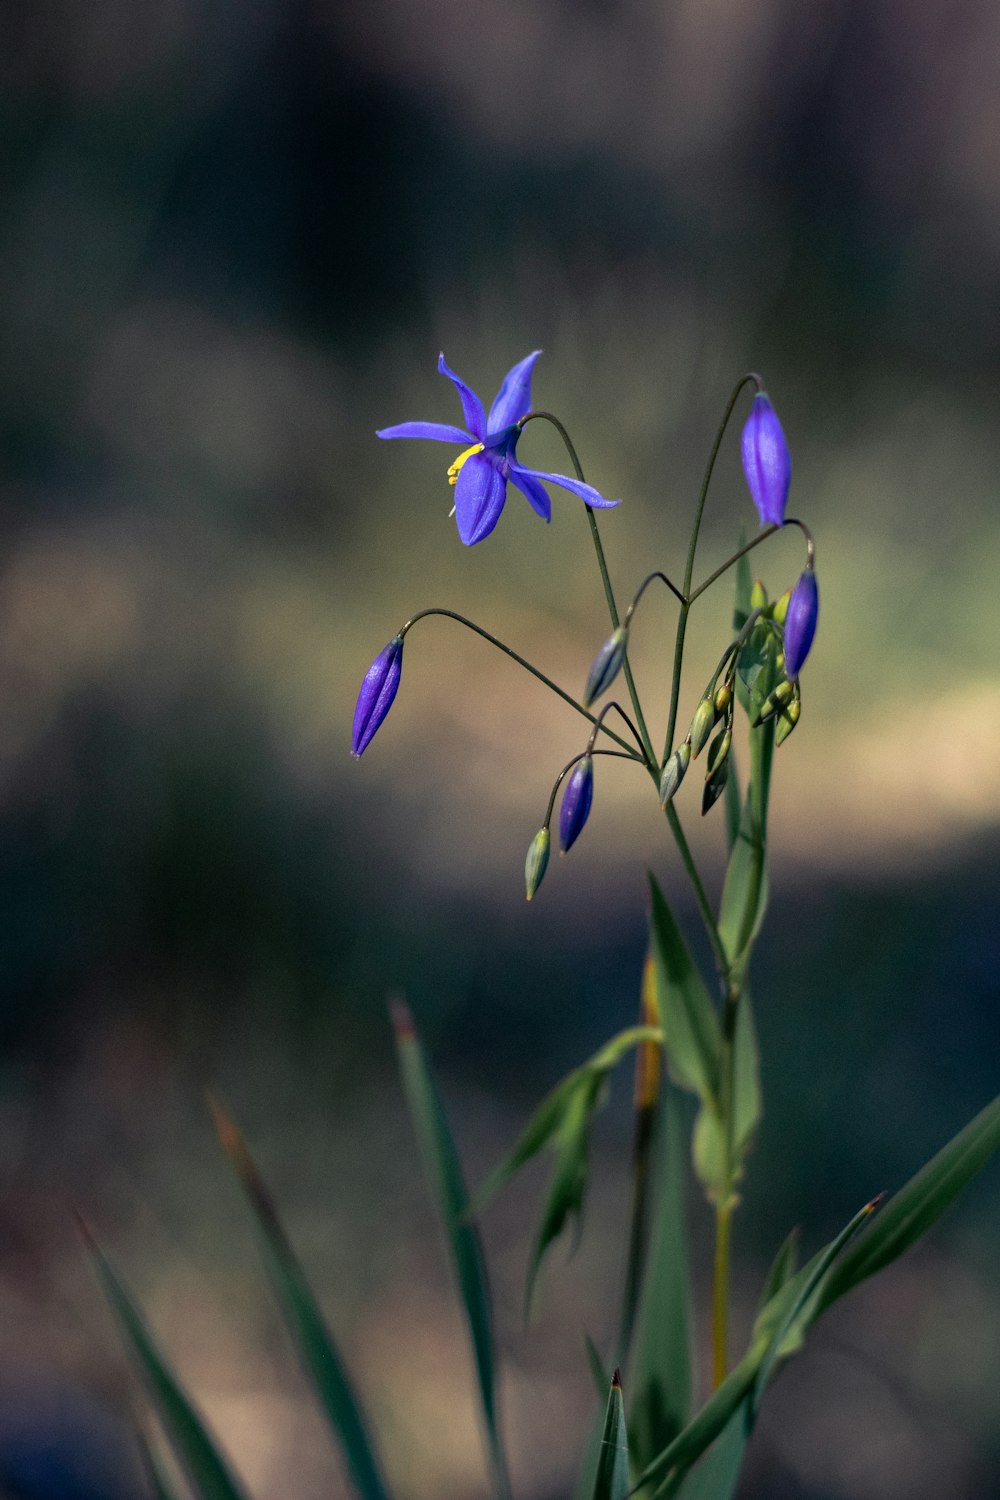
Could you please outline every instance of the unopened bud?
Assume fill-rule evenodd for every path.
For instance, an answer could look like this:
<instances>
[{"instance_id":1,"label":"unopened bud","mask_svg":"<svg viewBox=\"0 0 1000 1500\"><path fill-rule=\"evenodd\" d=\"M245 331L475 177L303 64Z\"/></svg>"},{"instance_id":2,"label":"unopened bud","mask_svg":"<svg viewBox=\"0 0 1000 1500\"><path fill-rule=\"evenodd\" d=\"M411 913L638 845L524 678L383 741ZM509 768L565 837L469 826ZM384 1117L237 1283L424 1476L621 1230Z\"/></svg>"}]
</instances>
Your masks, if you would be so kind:
<instances>
[{"instance_id":1,"label":"unopened bud","mask_svg":"<svg viewBox=\"0 0 1000 1500\"><path fill-rule=\"evenodd\" d=\"M583 697L584 706L588 707L609 688L621 668L626 652L628 640L627 628L619 626L602 646L594 660L589 673Z\"/></svg>"},{"instance_id":2,"label":"unopened bud","mask_svg":"<svg viewBox=\"0 0 1000 1500\"><path fill-rule=\"evenodd\" d=\"M593 758L588 754L581 758L574 767L567 781L560 809L560 845L562 853L566 853L577 839L585 824L590 812L593 795Z\"/></svg>"},{"instance_id":3,"label":"unopened bud","mask_svg":"<svg viewBox=\"0 0 1000 1500\"><path fill-rule=\"evenodd\" d=\"M706 766L706 782L716 778L725 766L732 742L732 730L727 726L716 736L709 747Z\"/></svg>"},{"instance_id":4,"label":"unopened bud","mask_svg":"<svg viewBox=\"0 0 1000 1500\"><path fill-rule=\"evenodd\" d=\"M714 702L716 721L725 714L732 700L732 681L728 678L716 691Z\"/></svg>"},{"instance_id":5,"label":"unopened bud","mask_svg":"<svg viewBox=\"0 0 1000 1500\"><path fill-rule=\"evenodd\" d=\"M782 710L777 719L775 733L775 745L781 745L793 731L799 720L801 712L801 699L797 694Z\"/></svg>"},{"instance_id":6,"label":"unopened bud","mask_svg":"<svg viewBox=\"0 0 1000 1500\"><path fill-rule=\"evenodd\" d=\"M789 587L776 599L771 609L771 617L778 625L784 625L791 595L791 588Z\"/></svg>"},{"instance_id":7,"label":"unopened bud","mask_svg":"<svg viewBox=\"0 0 1000 1500\"><path fill-rule=\"evenodd\" d=\"M530 901L539 887L545 874L549 860L550 850L550 832L547 825L536 833L529 847L525 862L526 899Z\"/></svg>"},{"instance_id":8,"label":"unopened bud","mask_svg":"<svg viewBox=\"0 0 1000 1500\"><path fill-rule=\"evenodd\" d=\"M766 589L762 581L758 578L753 581L750 598L751 610L758 609L765 609L768 603L768 597Z\"/></svg>"},{"instance_id":9,"label":"unopened bud","mask_svg":"<svg viewBox=\"0 0 1000 1500\"><path fill-rule=\"evenodd\" d=\"M699 704L692 721L688 737L691 745L691 751L693 758L697 758L706 743L715 721L715 706L712 696L702 700Z\"/></svg>"},{"instance_id":10,"label":"unopened bud","mask_svg":"<svg viewBox=\"0 0 1000 1500\"><path fill-rule=\"evenodd\" d=\"M686 772L691 756L691 744L685 740L671 755L665 763L659 786L660 807L665 807L673 797L680 785Z\"/></svg>"},{"instance_id":11,"label":"unopened bud","mask_svg":"<svg viewBox=\"0 0 1000 1500\"><path fill-rule=\"evenodd\" d=\"M724 791L728 779L729 767L729 760L725 759L722 763L717 774L708 779L704 784L702 800L702 817L708 812Z\"/></svg>"},{"instance_id":12,"label":"unopened bud","mask_svg":"<svg viewBox=\"0 0 1000 1500\"><path fill-rule=\"evenodd\" d=\"M753 727L757 727L778 712L793 696L795 689L793 683L787 679L780 682L764 702L753 721Z\"/></svg>"}]
</instances>

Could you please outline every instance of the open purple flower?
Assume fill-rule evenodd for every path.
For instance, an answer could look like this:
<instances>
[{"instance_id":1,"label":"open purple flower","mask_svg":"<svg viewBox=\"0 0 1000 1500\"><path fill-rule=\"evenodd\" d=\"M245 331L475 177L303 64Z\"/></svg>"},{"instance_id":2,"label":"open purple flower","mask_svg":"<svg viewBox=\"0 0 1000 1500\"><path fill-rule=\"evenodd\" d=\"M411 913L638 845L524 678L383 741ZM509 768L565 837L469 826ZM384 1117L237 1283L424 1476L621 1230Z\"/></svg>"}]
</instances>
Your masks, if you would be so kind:
<instances>
[{"instance_id":1,"label":"open purple flower","mask_svg":"<svg viewBox=\"0 0 1000 1500\"><path fill-rule=\"evenodd\" d=\"M761 525L783 526L791 475L791 458L782 427L766 394L760 391L756 396L742 434L742 462L749 489L760 516Z\"/></svg>"},{"instance_id":2,"label":"open purple flower","mask_svg":"<svg viewBox=\"0 0 1000 1500\"><path fill-rule=\"evenodd\" d=\"M554 484L577 494L588 506L607 509L621 502L605 500L594 487L568 477L527 468L516 462L515 448L522 429L518 424L531 408L531 378L534 364L541 351L535 351L509 370L487 417L480 399L447 365L442 352L437 368L453 382L461 399L466 428L426 422L405 423L377 431L380 439L417 438L468 445L448 469L448 480L455 488L455 512L460 539L470 546L488 537L496 525L505 502L508 479L524 494L535 512L548 522L551 515L551 502L540 481Z\"/></svg>"},{"instance_id":3,"label":"open purple flower","mask_svg":"<svg viewBox=\"0 0 1000 1500\"><path fill-rule=\"evenodd\" d=\"M790 681L796 680L814 639L818 616L818 588L815 572L808 566L802 573L792 592L788 606L784 628L785 672Z\"/></svg>"},{"instance_id":4,"label":"open purple flower","mask_svg":"<svg viewBox=\"0 0 1000 1500\"><path fill-rule=\"evenodd\" d=\"M352 738L352 755L359 758L384 720L394 700L400 682L403 638L398 634L380 652L365 675L359 694L354 715Z\"/></svg>"}]
</instances>

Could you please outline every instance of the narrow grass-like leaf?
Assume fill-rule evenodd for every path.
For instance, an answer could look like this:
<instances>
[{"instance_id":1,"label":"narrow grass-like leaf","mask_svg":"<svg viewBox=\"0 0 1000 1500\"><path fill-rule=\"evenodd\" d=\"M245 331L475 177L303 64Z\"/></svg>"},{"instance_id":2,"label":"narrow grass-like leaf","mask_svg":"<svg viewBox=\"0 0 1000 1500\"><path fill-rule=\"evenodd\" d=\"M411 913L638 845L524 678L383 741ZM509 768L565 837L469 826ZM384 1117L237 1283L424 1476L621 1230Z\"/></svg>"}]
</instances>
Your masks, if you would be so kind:
<instances>
[{"instance_id":1,"label":"narrow grass-like leaf","mask_svg":"<svg viewBox=\"0 0 1000 1500\"><path fill-rule=\"evenodd\" d=\"M752 1350L730 1373L692 1420L663 1451L654 1458L637 1477L633 1488L637 1490L657 1480L661 1481L654 1495L665 1494L674 1474L687 1471L723 1430L751 1390L763 1352Z\"/></svg>"},{"instance_id":2,"label":"narrow grass-like leaf","mask_svg":"<svg viewBox=\"0 0 1000 1500\"><path fill-rule=\"evenodd\" d=\"M737 767L735 750L731 748L729 756L730 770L724 787L725 801L725 820L727 851L731 853L739 833L742 797Z\"/></svg>"},{"instance_id":3,"label":"narrow grass-like leaf","mask_svg":"<svg viewBox=\"0 0 1000 1500\"><path fill-rule=\"evenodd\" d=\"M730 856L724 882L719 921L719 935L738 980L746 969L752 946L760 930L767 905L768 893L765 832L757 811L758 795L751 781L745 799L737 837ZM768 726L752 731L752 737L764 733Z\"/></svg>"},{"instance_id":4,"label":"narrow grass-like leaf","mask_svg":"<svg viewBox=\"0 0 1000 1500\"><path fill-rule=\"evenodd\" d=\"M520 1169L539 1152L552 1144L576 1095L598 1075L602 1080L630 1049L644 1042L663 1043L663 1033L659 1028L640 1026L623 1030L603 1046L586 1062L566 1076L544 1099L510 1153L478 1188L473 1196L468 1212L472 1215L478 1214Z\"/></svg>"},{"instance_id":5,"label":"narrow grass-like leaf","mask_svg":"<svg viewBox=\"0 0 1000 1500\"><path fill-rule=\"evenodd\" d=\"M730 1500L737 1486L752 1425L747 1402L745 1400L735 1411L720 1434L698 1464L681 1476L676 1490L666 1492L675 1494L677 1500Z\"/></svg>"},{"instance_id":6,"label":"narrow grass-like leaf","mask_svg":"<svg viewBox=\"0 0 1000 1500\"><path fill-rule=\"evenodd\" d=\"M398 1000L391 1011L403 1084L423 1164L444 1229L472 1347L495 1492L499 1498L509 1495L509 1480L498 1420L491 1306L483 1256L476 1227L467 1214L469 1202L456 1149L435 1082L408 1009Z\"/></svg>"},{"instance_id":7,"label":"narrow grass-like leaf","mask_svg":"<svg viewBox=\"0 0 1000 1500\"><path fill-rule=\"evenodd\" d=\"M718 1074L721 1040L718 1020L714 1007L680 930L654 876L649 875L652 902L650 930L658 988L659 1007L666 1039L666 1051L671 1072L680 1085L696 1093L704 1102L715 1102L718 1096Z\"/></svg>"},{"instance_id":8,"label":"narrow grass-like leaf","mask_svg":"<svg viewBox=\"0 0 1000 1500\"><path fill-rule=\"evenodd\" d=\"M748 988L746 986L737 1006L734 1041L733 1104L733 1151L737 1170L750 1147L762 1114L762 1105L759 1072L759 1057L752 1004Z\"/></svg>"},{"instance_id":9,"label":"narrow grass-like leaf","mask_svg":"<svg viewBox=\"0 0 1000 1500\"><path fill-rule=\"evenodd\" d=\"M775 1298L796 1273L800 1232L798 1226L794 1226L780 1247L769 1270L759 1301L758 1308L762 1309Z\"/></svg>"},{"instance_id":10,"label":"narrow grass-like leaf","mask_svg":"<svg viewBox=\"0 0 1000 1500\"><path fill-rule=\"evenodd\" d=\"M164 1430L199 1500L243 1500L243 1493L224 1459L211 1439L203 1422L158 1347L143 1317L109 1258L96 1242L81 1220L80 1227L102 1288L116 1318L125 1343L133 1357L162 1422Z\"/></svg>"},{"instance_id":11,"label":"narrow grass-like leaf","mask_svg":"<svg viewBox=\"0 0 1000 1500\"><path fill-rule=\"evenodd\" d=\"M655 1196L653 1179L663 1083L663 1051L659 1043L647 1042L638 1045L636 1051L633 1097L632 1204L618 1346L618 1363L623 1364L628 1357L643 1281L650 1236L650 1217ZM659 1027L661 1020L654 958L647 949L640 991L640 1023Z\"/></svg>"},{"instance_id":12,"label":"narrow grass-like leaf","mask_svg":"<svg viewBox=\"0 0 1000 1500\"><path fill-rule=\"evenodd\" d=\"M989 1104L888 1201L876 1221L836 1267L822 1291L816 1315L868 1277L874 1275L919 1241L950 1207L974 1176L983 1169L1000 1146L1000 1095Z\"/></svg>"},{"instance_id":13,"label":"narrow grass-like leaf","mask_svg":"<svg viewBox=\"0 0 1000 1500\"><path fill-rule=\"evenodd\" d=\"M629 1480L628 1442L619 1370L616 1369L612 1380L592 1500L625 1500L630 1488Z\"/></svg>"},{"instance_id":14,"label":"narrow grass-like leaf","mask_svg":"<svg viewBox=\"0 0 1000 1500\"><path fill-rule=\"evenodd\" d=\"M262 1258L271 1286L305 1373L311 1381L328 1422L342 1446L347 1465L362 1500L386 1500L386 1490L363 1417L344 1364L303 1271L283 1229L272 1200L236 1124L217 1098L208 1099L219 1140L234 1168L255 1217Z\"/></svg>"},{"instance_id":15,"label":"narrow grass-like leaf","mask_svg":"<svg viewBox=\"0 0 1000 1500\"><path fill-rule=\"evenodd\" d=\"M636 1347L629 1380L631 1394L629 1424L631 1450L637 1468L642 1468L684 1428L690 1417L692 1379L690 1341L690 1295L685 1225L685 1164L684 1121L680 1094L668 1085L660 1113L659 1184L649 1256L637 1324Z\"/></svg>"},{"instance_id":16,"label":"narrow grass-like leaf","mask_svg":"<svg viewBox=\"0 0 1000 1500\"><path fill-rule=\"evenodd\" d=\"M136 1439L142 1466L148 1482L148 1488L153 1500L178 1500L177 1493L168 1477L162 1461L154 1445L141 1428L136 1427Z\"/></svg>"}]
</instances>

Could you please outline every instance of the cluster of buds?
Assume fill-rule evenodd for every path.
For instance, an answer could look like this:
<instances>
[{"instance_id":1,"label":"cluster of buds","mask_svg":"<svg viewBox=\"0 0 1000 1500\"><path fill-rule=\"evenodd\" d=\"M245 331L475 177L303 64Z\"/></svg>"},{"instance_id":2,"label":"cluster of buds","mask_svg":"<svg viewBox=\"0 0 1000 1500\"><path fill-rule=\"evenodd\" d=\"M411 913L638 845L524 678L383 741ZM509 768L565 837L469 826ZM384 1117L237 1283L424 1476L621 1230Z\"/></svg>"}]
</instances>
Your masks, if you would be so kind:
<instances>
[{"instance_id":1,"label":"cluster of buds","mask_svg":"<svg viewBox=\"0 0 1000 1500\"><path fill-rule=\"evenodd\" d=\"M724 681L717 685L718 672L699 702L686 737L666 760L659 782L660 806L666 807L678 790L692 760L696 759L707 744L706 771L702 800L702 814L707 813L725 789L729 771L729 755L732 743L734 708L734 688L737 653L730 647L730 666ZM719 731L712 740L712 733L717 725Z\"/></svg>"}]
</instances>

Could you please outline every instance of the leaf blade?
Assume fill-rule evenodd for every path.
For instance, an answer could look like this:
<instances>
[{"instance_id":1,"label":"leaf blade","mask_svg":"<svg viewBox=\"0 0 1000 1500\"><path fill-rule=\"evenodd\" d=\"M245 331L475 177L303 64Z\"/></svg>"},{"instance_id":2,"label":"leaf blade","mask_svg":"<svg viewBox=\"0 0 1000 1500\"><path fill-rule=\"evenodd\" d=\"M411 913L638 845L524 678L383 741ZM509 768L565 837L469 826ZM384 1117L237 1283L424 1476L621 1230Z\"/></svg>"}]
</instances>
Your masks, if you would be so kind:
<instances>
[{"instance_id":1,"label":"leaf blade","mask_svg":"<svg viewBox=\"0 0 1000 1500\"><path fill-rule=\"evenodd\" d=\"M628 1442L619 1370L615 1370L612 1381L592 1496L594 1500L626 1500L630 1490L629 1475Z\"/></svg>"},{"instance_id":2,"label":"leaf blade","mask_svg":"<svg viewBox=\"0 0 1000 1500\"><path fill-rule=\"evenodd\" d=\"M721 1040L717 1014L678 925L654 876L650 872L651 909L650 934L668 1061L678 1082L707 1103L716 1104L718 1097L718 1075Z\"/></svg>"}]
</instances>

